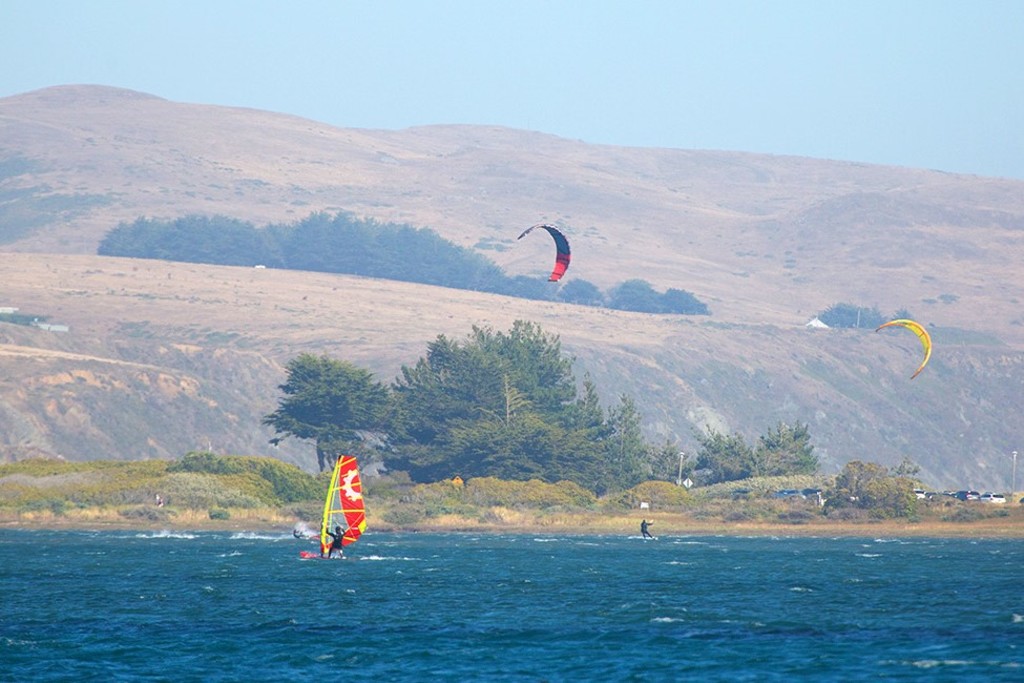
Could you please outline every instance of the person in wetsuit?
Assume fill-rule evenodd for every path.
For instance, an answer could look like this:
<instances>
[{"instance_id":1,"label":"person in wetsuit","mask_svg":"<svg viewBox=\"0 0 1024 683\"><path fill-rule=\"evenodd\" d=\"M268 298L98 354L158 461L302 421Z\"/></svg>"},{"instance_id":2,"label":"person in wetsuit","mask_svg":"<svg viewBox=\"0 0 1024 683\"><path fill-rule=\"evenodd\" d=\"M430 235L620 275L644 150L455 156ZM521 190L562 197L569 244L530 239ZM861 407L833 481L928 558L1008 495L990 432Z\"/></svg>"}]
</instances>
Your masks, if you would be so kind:
<instances>
[{"instance_id":1,"label":"person in wetsuit","mask_svg":"<svg viewBox=\"0 0 1024 683\"><path fill-rule=\"evenodd\" d=\"M333 539L328 551L327 559L331 559L336 549L339 556L343 558L343 534L340 526L336 526L333 534L329 529L326 533Z\"/></svg>"},{"instance_id":2,"label":"person in wetsuit","mask_svg":"<svg viewBox=\"0 0 1024 683\"><path fill-rule=\"evenodd\" d=\"M640 527L643 538L654 538L649 532L648 528L650 523L645 519L643 519Z\"/></svg>"}]
</instances>

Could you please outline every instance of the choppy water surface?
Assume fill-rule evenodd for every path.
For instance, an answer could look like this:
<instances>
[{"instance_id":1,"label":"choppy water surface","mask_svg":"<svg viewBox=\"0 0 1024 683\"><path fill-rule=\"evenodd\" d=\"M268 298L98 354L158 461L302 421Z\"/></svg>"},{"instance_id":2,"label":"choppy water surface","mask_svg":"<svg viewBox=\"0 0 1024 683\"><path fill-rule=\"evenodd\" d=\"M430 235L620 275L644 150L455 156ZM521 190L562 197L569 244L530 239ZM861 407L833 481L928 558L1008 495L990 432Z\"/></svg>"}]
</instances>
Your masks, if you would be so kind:
<instances>
[{"instance_id":1,"label":"choppy water surface","mask_svg":"<svg viewBox=\"0 0 1024 683\"><path fill-rule=\"evenodd\" d=\"M367 533L343 561L298 560L298 551L310 547L287 533L177 533L0 531L0 679L7 681L124 680L279 681L301 676L326 681L350 675L373 681L422 680L592 681L775 680L810 677L828 680L1024 680L1024 542L1013 540L662 537L655 541L618 537Z\"/></svg>"}]
</instances>

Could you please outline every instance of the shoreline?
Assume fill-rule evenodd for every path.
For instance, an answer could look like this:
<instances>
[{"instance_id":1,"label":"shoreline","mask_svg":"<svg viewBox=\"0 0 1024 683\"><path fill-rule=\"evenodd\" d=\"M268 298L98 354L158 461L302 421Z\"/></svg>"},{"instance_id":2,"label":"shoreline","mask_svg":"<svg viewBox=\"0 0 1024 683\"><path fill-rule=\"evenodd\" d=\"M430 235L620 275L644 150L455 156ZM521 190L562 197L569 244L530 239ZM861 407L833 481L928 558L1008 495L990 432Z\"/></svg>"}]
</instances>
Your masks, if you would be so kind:
<instances>
[{"instance_id":1,"label":"shoreline","mask_svg":"<svg viewBox=\"0 0 1024 683\"><path fill-rule=\"evenodd\" d=\"M367 532L532 534L585 536L610 535L638 535L641 517L651 521L651 531L656 536L734 536L855 537L872 538L881 537L990 538L1024 539L1024 524L1016 516L990 517L969 521L924 520L920 521L886 520L857 522L818 520L793 523L709 520L698 520L681 513L659 513L604 515L582 513L553 515L518 513L511 519L486 522L454 515L441 516L413 524L396 525L368 516ZM60 515L45 511L0 516L0 530L119 531L267 532L289 533L298 524L314 525L289 516L261 511L236 511L230 519L212 520L204 511L180 510L171 518L159 520L126 519L113 510L84 510Z\"/></svg>"}]
</instances>

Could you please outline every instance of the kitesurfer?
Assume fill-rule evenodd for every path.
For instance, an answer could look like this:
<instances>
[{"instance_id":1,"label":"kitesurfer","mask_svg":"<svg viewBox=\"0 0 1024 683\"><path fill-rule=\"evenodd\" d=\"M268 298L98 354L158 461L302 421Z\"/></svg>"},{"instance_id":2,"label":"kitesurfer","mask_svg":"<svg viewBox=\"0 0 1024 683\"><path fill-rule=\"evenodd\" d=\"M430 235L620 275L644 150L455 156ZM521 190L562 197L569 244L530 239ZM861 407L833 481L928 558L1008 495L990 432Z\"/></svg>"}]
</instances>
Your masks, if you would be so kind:
<instances>
[{"instance_id":1,"label":"kitesurfer","mask_svg":"<svg viewBox=\"0 0 1024 683\"><path fill-rule=\"evenodd\" d=\"M645 518L641 523L640 527L643 538L654 538L649 531L649 525L654 522L648 522Z\"/></svg>"},{"instance_id":2,"label":"kitesurfer","mask_svg":"<svg viewBox=\"0 0 1024 683\"><path fill-rule=\"evenodd\" d=\"M343 558L343 534L340 526L336 526L334 532L329 531L325 532L333 539L328 551L327 559L331 559L336 549L340 558Z\"/></svg>"}]
</instances>

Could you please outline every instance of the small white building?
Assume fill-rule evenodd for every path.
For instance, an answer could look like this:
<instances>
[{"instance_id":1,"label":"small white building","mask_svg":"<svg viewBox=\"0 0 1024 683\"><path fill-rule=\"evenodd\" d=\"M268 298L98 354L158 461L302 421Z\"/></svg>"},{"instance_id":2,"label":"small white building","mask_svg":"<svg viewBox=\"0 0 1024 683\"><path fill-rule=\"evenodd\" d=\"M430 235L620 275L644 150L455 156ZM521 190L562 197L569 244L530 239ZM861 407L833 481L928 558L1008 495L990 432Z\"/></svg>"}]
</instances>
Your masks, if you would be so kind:
<instances>
[{"instance_id":1,"label":"small white building","mask_svg":"<svg viewBox=\"0 0 1024 683\"><path fill-rule=\"evenodd\" d=\"M804 325L806 328L815 329L829 329L830 327L822 321L816 316Z\"/></svg>"},{"instance_id":2,"label":"small white building","mask_svg":"<svg viewBox=\"0 0 1024 683\"><path fill-rule=\"evenodd\" d=\"M69 332L69 326L62 324L55 324L36 322L34 326L47 331L63 333Z\"/></svg>"}]
</instances>

